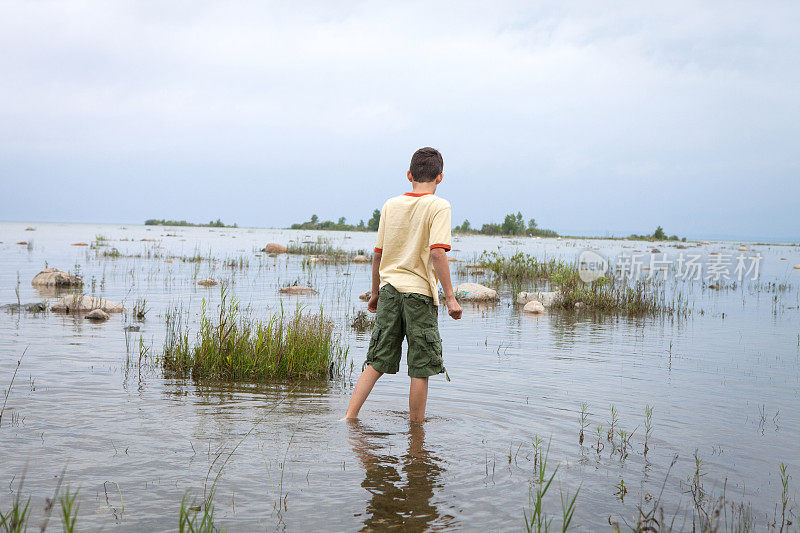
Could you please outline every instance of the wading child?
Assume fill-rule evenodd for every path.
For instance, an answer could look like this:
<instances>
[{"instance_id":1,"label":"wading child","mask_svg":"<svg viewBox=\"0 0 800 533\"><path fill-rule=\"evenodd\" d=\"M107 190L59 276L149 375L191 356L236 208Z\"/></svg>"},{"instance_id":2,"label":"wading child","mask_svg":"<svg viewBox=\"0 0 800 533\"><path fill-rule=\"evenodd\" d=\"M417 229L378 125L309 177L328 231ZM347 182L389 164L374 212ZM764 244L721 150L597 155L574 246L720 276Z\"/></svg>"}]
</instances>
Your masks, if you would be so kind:
<instances>
[{"instance_id":1,"label":"wading child","mask_svg":"<svg viewBox=\"0 0 800 533\"><path fill-rule=\"evenodd\" d=\"M403 338L408 342L407 362L409 375L411 379L409 397L410 419L415 422L424 420L428 390L428 377L445 372L442 357L442 344L438 329L438 294L437 281L441 283L449 316L460 319L462 310L454 295L446 252L450 250L451 234L451 209L448 201L433 195L443 178L443 158L434 148L421 148L414 153L407 176L412 185L412 191L387 200L381 211L377 240L373 255L371 296L367 305L369 311L377 314L364 369L355 387L345 418L355 419L377 380L385 373L394 374L398 372Z\"/></svg>"}]
</instances>

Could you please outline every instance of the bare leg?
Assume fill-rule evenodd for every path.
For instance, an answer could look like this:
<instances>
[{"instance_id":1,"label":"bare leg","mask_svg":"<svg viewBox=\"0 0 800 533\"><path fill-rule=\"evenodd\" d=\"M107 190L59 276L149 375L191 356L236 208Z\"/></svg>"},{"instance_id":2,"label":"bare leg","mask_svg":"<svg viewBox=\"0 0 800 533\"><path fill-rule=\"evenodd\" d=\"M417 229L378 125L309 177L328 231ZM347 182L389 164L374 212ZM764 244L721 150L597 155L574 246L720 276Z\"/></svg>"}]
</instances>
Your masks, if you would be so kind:
<instances>
[{"instance_id":1,"label":"bare leg","mask_svg":"<svg viewBox=\"0 0 800 533\"><path fill-rule=\"evenodd\" d=\"M418 378L412 377L411 381L409 397L410 419L411 421L420 422L424 420L428 393L428 378Z\"/></svg>"},{"instance_id":2,"label":"bare leg","mask_svg":"<svg viewBox=\"0 0 800 533\"><path fill-rule=\"evenodd\" d=\"M369 395L375 383L383 374L373 369L372 365L367 365L365 369L360 376L353 392L345 417L347 419L356 419L363 404Z\"/></svg>"}]
</instances>

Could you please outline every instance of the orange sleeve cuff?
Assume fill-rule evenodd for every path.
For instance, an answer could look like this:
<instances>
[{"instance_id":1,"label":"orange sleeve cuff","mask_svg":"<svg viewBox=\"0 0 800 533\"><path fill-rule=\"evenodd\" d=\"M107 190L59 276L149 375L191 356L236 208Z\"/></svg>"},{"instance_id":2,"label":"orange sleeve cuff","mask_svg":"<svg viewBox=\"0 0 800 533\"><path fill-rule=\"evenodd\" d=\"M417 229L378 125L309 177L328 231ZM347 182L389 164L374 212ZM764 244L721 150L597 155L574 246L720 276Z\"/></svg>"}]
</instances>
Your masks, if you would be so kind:
<instances>
[{"instance_id":1,"label":"orange sleeve cuff","mask_svg":"<svg viewBox=\"0 0 800 533\"><path fill-rule=\"evenodd\" d=\"M374 250L374 252L378 253L382 253L383 249L381 248L375 247Z\"/></svg>"},{"instance_id":2,"label":"orange sleeve cuff","mask_svg":"<svg viewBox=\"0 0 800 533\"><path fill-rule=\"evenodd\" d=\"M442 244L440 243L438 244L434 244L430 245L430 249L439 248L441 248L445 250L445 251L449 251L451 250L451 246L446 244Z\"/></svg>"}]
</instances>

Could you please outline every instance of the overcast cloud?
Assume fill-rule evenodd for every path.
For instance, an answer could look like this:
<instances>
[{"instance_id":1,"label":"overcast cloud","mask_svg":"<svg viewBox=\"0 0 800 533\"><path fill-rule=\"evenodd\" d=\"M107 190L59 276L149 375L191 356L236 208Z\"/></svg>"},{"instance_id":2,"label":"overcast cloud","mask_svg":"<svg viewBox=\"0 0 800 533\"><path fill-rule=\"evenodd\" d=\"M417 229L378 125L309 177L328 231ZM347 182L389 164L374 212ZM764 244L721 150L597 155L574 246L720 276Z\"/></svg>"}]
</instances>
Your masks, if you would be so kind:
<instances>
[{"instance_id":1,"label":"overcast cloud","mask_svg":"<svg viewBox=\"0 0 800 533\"><path fill-rule=\"evenodd\" d=\"M622 234L651 232L659 223L669 233L701 238L800 240L797 206L800 196L800 6L797 2L630 2L377 3L373 2L0 2L0 220L140 222L147 218L217 219L249 226L286 226L310 217L364 219L387 198L408 189L404 174L413 150L428 144L442 150L446 177L438 193L452 202L455 223L467 218L475 225L518 211L563 234Z\"/></svg>"}]
</instances>

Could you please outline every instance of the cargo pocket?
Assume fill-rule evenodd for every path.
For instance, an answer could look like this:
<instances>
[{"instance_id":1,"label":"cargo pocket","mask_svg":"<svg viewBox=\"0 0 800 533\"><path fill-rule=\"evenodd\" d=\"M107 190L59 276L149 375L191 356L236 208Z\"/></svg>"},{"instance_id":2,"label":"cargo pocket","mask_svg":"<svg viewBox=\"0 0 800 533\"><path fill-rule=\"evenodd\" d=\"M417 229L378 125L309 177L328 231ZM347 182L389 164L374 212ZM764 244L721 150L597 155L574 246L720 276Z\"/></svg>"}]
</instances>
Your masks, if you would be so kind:
<instances>
[{"instance_id":1,"label":"cargo pocket","mask_svg":"<svg viewBox=\"0 0 800 533\"><path fill-rule=\"evenodd\" d=\"M375 357L374 353L377 346L379 345L382 328L375 326L372 333L369 344L367 355L367 363L374 361Z\"/></svg>"},{"instance_id":2,"label":"cargo pocket","mask_svg":"<svg viewBox=\"0 0 800 533\"><path fill-rule=\"evenodd\" d=\"M442 360L441 352L442 348L441 340L437 327L423 329L420 333L420 342L418 343L419 349L410 365L415 368L422 368L429 367L436 368L441 366Z\"/></svg>"}]
</instances>

